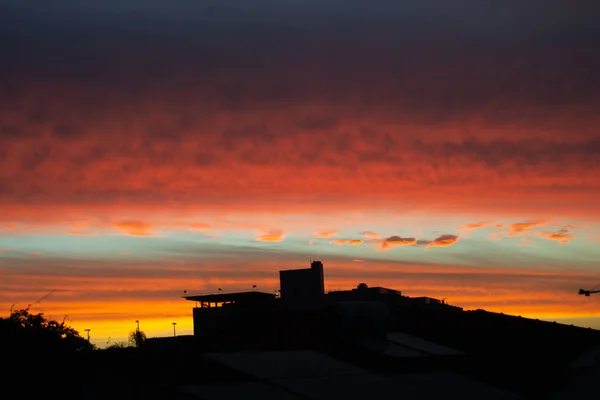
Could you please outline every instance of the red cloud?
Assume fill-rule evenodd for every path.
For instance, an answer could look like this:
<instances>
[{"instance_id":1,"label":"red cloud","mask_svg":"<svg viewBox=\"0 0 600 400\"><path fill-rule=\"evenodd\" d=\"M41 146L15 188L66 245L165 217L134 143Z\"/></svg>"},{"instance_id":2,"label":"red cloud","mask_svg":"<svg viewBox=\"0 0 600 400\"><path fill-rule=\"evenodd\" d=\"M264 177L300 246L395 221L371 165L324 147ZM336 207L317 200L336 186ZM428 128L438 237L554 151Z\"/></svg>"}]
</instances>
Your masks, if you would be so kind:
<instances>
[{"instance_id":1,"label":"red cloud","mask_svg":"<svg viewBox=\"0 0 600 400\"><path fill-rule=\"evenodd\" d=\"M283 241L285 237L285 233L280 229L270 229L272 230L265 231L258 234L255 238L256 240L264 242L279 242Z\"/></svg>"},{"instance_id":2,"label":"red cloud","mask_svg":"<svg viewBox=\"0 0 600 400\"><path fill-rule=\"evenodd\" d=\"M118 223L113 226L118 230L132 236L156 236L152 231L153 230L153 226L149 224L143 222L137 221L123 221Z\"/></svg>"},{"instance_id":3,"label":"red cloud","mask_svg":"<svg viewBox=\"0 0 600 400\"><path fill-rule=\"evenodd\" d=\"M331 243L339 245L359 245L363 243L363 240L357 239L338 239L331 241Z\"/></svg>"},{"instance_id":4,"label":"red cloud","mask_svg":"<svg viewBox=\"0 0 600 400\"><path fill-rule=\"evenodd\" d=\"M291 211L361 211L372 207L387 208L480 211L507 213L530 212L534 216L549 212L587 216L600 214L600 194L592 190L600 184L600 177L592 172L599 161L586 151L596 142L589 138L568 135L557 125L519 129L519 135L500 136L494 126L478 127L478 140L469 139L448 122L436 118L424 128L415 128L408 115L397 115L395 106L380 105L376 110L355 113L350 99L321 105L318 90L305 108L284 107L278 102L251 109L226 106L230 103L214 103L185 91L164 93L173 102L152 102L153 93L133 94L122 88L83 87L46 83L28 87L23 80L23 106L0 109L0 119L24 132L39 129L29 118L34 111L48 115L50 126L59 125L67 116L73 126L90 127L69 138L44 135L21 136L19 140L0 139L1 185L12 190L0 192L0 206L5 220L18 210L30 215L42 213L42 208L28 200L34 198L62 213L71 213L74 205L94 211L105 208L167 212L181 208L197 211L243 210L250 204L252 209L272 212ZM339 121L329 128L327 137L299 122L316 118ZM143 115L124 112L124 104L143 111ZM582 118L581 127L592 126L590 118ZM531 140L544 132L549 140ZM44 101L46 93L54 93L52 102ZM571 185L575 176L586 185ZM359 174L349 174L357 165L361 165ZM553 192L548 202L548 188L562 188ZM63 115L63 109L74 109L71 115ZM407 135L408 128L417 130L416 135ZM420 174L408 173L408 166ZM280 131L290 132L285 135L273 134Z\"/></svg>"}]
</instances>

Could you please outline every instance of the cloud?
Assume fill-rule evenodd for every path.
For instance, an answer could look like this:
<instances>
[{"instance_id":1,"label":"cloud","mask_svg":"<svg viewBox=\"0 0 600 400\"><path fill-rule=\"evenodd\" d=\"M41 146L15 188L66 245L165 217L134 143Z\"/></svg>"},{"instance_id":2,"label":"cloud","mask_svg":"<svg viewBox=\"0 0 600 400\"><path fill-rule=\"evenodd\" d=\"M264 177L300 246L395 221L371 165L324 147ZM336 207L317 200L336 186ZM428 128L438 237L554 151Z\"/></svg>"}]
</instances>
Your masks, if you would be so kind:
<instances>
[{"instance_id":1,"label":"cloud","mask_svg":"<svg viewBox=\"0 0 600 400\"><path fill-rule=\"evenodd\" d=\"M322 230L316 233L315 235L319 238L330 238L335 236L338 232L335 230L328 229L326 230Z\"/></svg>"},{"instance_id":2,"label":"cloud","mask_svg":"<svg viewBox=\"0 0 600 400\"><path fill-rule=\"evenodd\" d=\"M501 235L494 233L493 233L488 236L488 238L489 240L496 241L502 240L503 237Z\"/></svg>"},{"instance_id":3,"label":"cloud","mask_svg":"<svg viewBox=\"0 0 600 400\"><path fill-rule=\"evenodd\" d=\"M568 225L556 232L541 232L537 235L545 239L557 241L562 244L566 244L575 237L570 233L570 229L572 229L572 225Z\"/></svg>"},{"instance_id":4,"label":"cloud","mask_svg":"<svg viewBox=\"0 0 600 400\"><path fill-rule=\"evenodd\" d=\"M417 239L412 237L402 237L394 235L379 241L380 245L380 250L386 250L394 246L409 246L417 244Z\"/></svg>"},{"instance_id":5,"label":"cloud","mask_svg":"<svg viewBox=\"0 0 600 400\"><path fill-rule=\"evenodd\" d=\"M152 232L154 228L152 225L143 222L137 221L123 221L118 223L114 224L114 227L118 230L127 234L131 236L154 236L156 235Z\"/></svg>"},{"instance_id":6,"label":"cloud","mask_svg":"<svg viewBox=\"0 0 600 400\"><path fill-rule=\"evenodd\" d=\"M529 222L522 222L510 224L509 227L511 231L508 234L508 236L518 236L524 234L530 234L529 229L542 225L549 223L546 221L531 221Z\"/></svg>"},{"instance_id":7,"label":"cloud","mask_svg":"<svg viewBox=\"0 0 600 400\"><path fill-rule=\"evenodd\" d=\"M331 243L339 245L359 245L363 243L364 243L364 241L359 239L336 239L329 242Z\"/></svg>"},{"instance_id":8,"label":"cloud","mask_svg":"<svg viewBox=\"0 0 600 400\"><path fill-rule=\"evenodd\" d=\"M581 36L582 29L589 33L600 28L563 21L546 25L544 16L532 15L524 7L510 16L511 24L486 30L456 14L436 14L436 31L425 39L409 14L424 18L423 10L389 11L408 23L391 25L379 11L360 21L356 36L348 37L340 27L355 23L363 8L354 4L343 17L336 15L330 25L315 28L315 20L288 13L243 13L243 41L228 41L228 28L215 21L227 20L230 11L223 9L210 27L196 20L207 13L176 14L145 30L152 18L134 20L126 41L114 41L113 6L108 4L98 23L86 24L92 17L81 9L65 12L64 33L79 40L65 41L48 25L14 7L0 15L6 34L27 48L32 25L45 42L27 52L11 51L3 56L12 62L0 76L0 122L0 210L32 215L50 207L68 215L76 204L98 214L108 208L168 213L183 206L194 216L201 212L241 210L284 212L391 210L419 210L486 215L576 215L584 217L600 214L599 178L595 172L600 166L600 135L592 129L599 124L600 77L581 73L598 55ZM186 39L173 46L172 24L187 27ZM536 71L541 62L550 66L547 77L554 83L551 92ZM66 56L40 65L34 61L44 57L42 47ZM515 46L513 27L534 34ZM489 47L472 46L474 38L491 38ZM96 59L115 60L114 68L101 68ZM278 22L254 24L259 14ZM578 57L563 57L566 42ZM86 46L83 37L93 37L97 46ZM195 52L198 43L205 43L202 58ZM265 65L265 54L281 55ZM548 101L559 102L560 108L549 110ZM478 35L446 35L457 30ZM153 46L139 46L141 37ZM457 59L455 48L464 50ZM338 66L332 77L331 65ZM231 62L242 57L245 63Z\"/></svg>"},{"instance_id":9,"label":"cloud","mask_svg":"<svg viewBox=\"0 0 600 400\"><path fill-rule=\"evenodd\" d=\"M380 237L380 235L374 232L370 231L365 231L363 232L360 233L366 238L364 239L379 239Z\"/></svg>"},{"instance_id":10,"label":"cloud","mask_svg":"<svg viewBox=\"0 0 600 400\"><path fill-rule=\"evenodd\" d=\"M12 248L4 247L0 247L0 252L7 252L12 250Z\"/></svg>"},{"instance_id":11,"label":"cloud","mask_svg":"<svg viewBox=\"0 0 600 400\"><path fill-rule=\"evenodd\" d=\"M264 242L280 242L284 240L285 236L285 234L283 230L279 229L272 229L257 233L257 234L255 238L256 240Z\"/></svg>"},{"instance_id":12,"label":"cloud","mask_svg":"<svg viewBox=\"0 0 600 400\"><path fill-rule=\"evenodd\" d=\"M428 247L445 247L455 245L459 240L459 235L445 234L439 236L435 239L427 244Z\"/></svg>"},{"instance_id":13,"label":"cloud","mask_svg":"<svg viewBox=\"0 0 600 400\"><path fill-rule=\"evenodd\" d=\"M477 222L475 223L471 223L458 228L457 229L457 230L462 231L471 231L482 228L490 224L488 223L490 222Z\"/></svg>"}]
</instances>

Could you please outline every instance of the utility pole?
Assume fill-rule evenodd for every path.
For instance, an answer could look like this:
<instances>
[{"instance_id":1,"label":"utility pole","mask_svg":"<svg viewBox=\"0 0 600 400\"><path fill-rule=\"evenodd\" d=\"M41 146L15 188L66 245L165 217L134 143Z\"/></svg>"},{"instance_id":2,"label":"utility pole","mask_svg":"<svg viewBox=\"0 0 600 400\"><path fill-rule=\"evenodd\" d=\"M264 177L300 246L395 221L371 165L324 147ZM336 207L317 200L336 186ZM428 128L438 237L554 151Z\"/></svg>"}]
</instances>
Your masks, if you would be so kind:
<instances>
[{"instance_id":1,"label":"utility pole","mask_svg":"<svg viewBox=\"0 0 600 400\"><path fill-rule=\"evenodd\" d=\"M87 333L87 339L89 343L90 341L90 329L85 329L85 330Z\"/></svg>"},{"instance_id":2,"label":"utility pole","mask_svg":"<svg viewBox=\"0 0 600 400\"><path fill-rule=\"evenodd\" d=\"M174 337L176 337L176 324L178 323L174 322L173 323L172 322L173 326Z\"/></svg>"},{"instance_id":3,"label":"utility pole","mask_svg":"<svg viewBox=\"0 0 600 400\"><path fill-rule=\"evenodd\" d=\"M139 332L139 320L134 321L137 323L137 332Z\"/></svg>"}]
</instances>

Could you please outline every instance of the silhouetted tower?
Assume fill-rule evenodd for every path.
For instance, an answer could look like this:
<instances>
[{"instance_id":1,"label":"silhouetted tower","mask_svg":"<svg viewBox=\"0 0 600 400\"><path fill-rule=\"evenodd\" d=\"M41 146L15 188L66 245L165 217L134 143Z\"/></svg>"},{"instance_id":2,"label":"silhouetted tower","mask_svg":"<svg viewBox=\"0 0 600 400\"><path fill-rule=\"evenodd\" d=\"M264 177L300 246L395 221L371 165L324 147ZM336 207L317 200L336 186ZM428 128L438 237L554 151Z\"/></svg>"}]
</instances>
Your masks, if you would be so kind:
<instances>
[{"instance_id":1,"label":"silhouetted tower","mask_svg":"<svg viewBox=\"0 0 600 400\"><path fill-rule=\"evenodd\" d=\"M319 261L312 261L310 268L306 269L288 270L280 271L280 297L283 299L294 299L303 300L320 298L325 295L324 286L324 281L323 264Z\"/></svg>"},{"instance_id":2,"label":"silhouetted tower","mask_svg":"<svg viewBox=\"0 0 600 400\"><path fill-rule=\"evenodd\" d=\"M324 280L323 263L320 261L312 261L311 264L311 268L315 274L315 278L319 287L319 294L324 295L325 292L324 287Z\"/></svg>"}]
</instances>

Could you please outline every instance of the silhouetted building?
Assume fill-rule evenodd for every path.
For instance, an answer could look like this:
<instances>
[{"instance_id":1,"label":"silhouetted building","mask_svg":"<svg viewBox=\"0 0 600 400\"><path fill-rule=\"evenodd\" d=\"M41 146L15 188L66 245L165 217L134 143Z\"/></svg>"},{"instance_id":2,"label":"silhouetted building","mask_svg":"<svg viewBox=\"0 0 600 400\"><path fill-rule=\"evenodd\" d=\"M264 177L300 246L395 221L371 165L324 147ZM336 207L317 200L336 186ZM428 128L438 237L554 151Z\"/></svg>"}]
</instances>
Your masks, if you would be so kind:
<instances>
[{"instance_id":1,"label":"silhouetted building","mask_svg":"<svg viewBox=\"0 0 600 400\"><path fill-rule=\"evenodd\" d=\"M255 314L269 308L277 296L274 294L255 291L248 292L226 293L186 296L185 299L197 302L200 306L193 309L194 336L200 336L211 335L230 330L238 331L244 329L249 329L253 327L253 319L255 323Z\"/></svg>"},{"instance_id":2,"label":"silhouetted building","mask_svg":"<svg viewBox=\"0 0 600 400\"><path fill-rule=\"evenodd\" d=\"M256 398L280 398L285 397L263 381L251 384L243 378L236 389L228 382L215 383L214 368L209 360L221 362L234 369L241 368L246 372L257 373L261 362L269 369L268 374L278 374L287 366L295 366L305 357L313 359L316 355L288 353L294 350L310 350L406 383L403 389L387 389L380 392L402 391L403 396L413 390L414 398L438 398L446 393L463 398L547 398L558 392L571 399L574 385L593 384L597 372L594 352L589 348L600 347L600 331L477 310L465 311L436 298L403 296L400 291L381 287L370 287L362 282L354 289L324 293L323 264L315 260L308 269L280 271L281 298L263 292L224 293L184 297L197 302L194 312L194 337L148 340L145 348L155 354L180 352L179 361L192 360L195 367L203 356L206 369L192 375L197 384L185 388L188 394L197 393L200 398L226 398L225 390L233 390L232 398L251 397L254 385ZM291 383L293 376L298 377L298 382L287 388L301 394L300 398L331 398L320 386L308 387L304 372L296 371L284 381ZM350 388L344 398L364 398L365 394ZM367 395L384 386L383 382L368 383ZM213 354L228 351L232 357L214 357L207 353ZM341 387L358 382L358 378L348 378ZM173 383L178 375L188 370L187 366L173 376ZM476 387L481 385L489 386L480 393ZM311 364L306 370L312 374L315 367ZM229 372L222 371L223 379L228 379ZM185 384L193 382L191 373ZM326 386L330 388L332 380L328 378ZM319 354L318 364L324 362ZM493 387L503 388L499 393Z\"/></svg>"},{"instance_id":3,"label":"silhouetted building","mask_svg":"<svg viewBox=\"0 0 600 400\"><path fill-rule=\"evenodd\" d=\"M449 311L462 311L462 308L447 304L443 298L442 300L428 297L413 297L403 296L401 291L382 287L368 287L366 283L361 283L355 288L350 290L334 291L328 293L327 297L332 300L339 301L381 301L388 305L394 313L412 310L425 310L432 311L436 310Z\"/></svg>"},{"instance_id":4,"label":"silhouetted building","mask_svg":"<svg viewBox=\"0 0 600 400\"><path fill-rule=\"evenodd\" d=\"M280 271L280 294L282 299L287 300L303 300L320 298L325 295L324 285L323 264L319 261L313 261L310 268L306 269L288 270Z\"/></svg>"}]
</instances>

